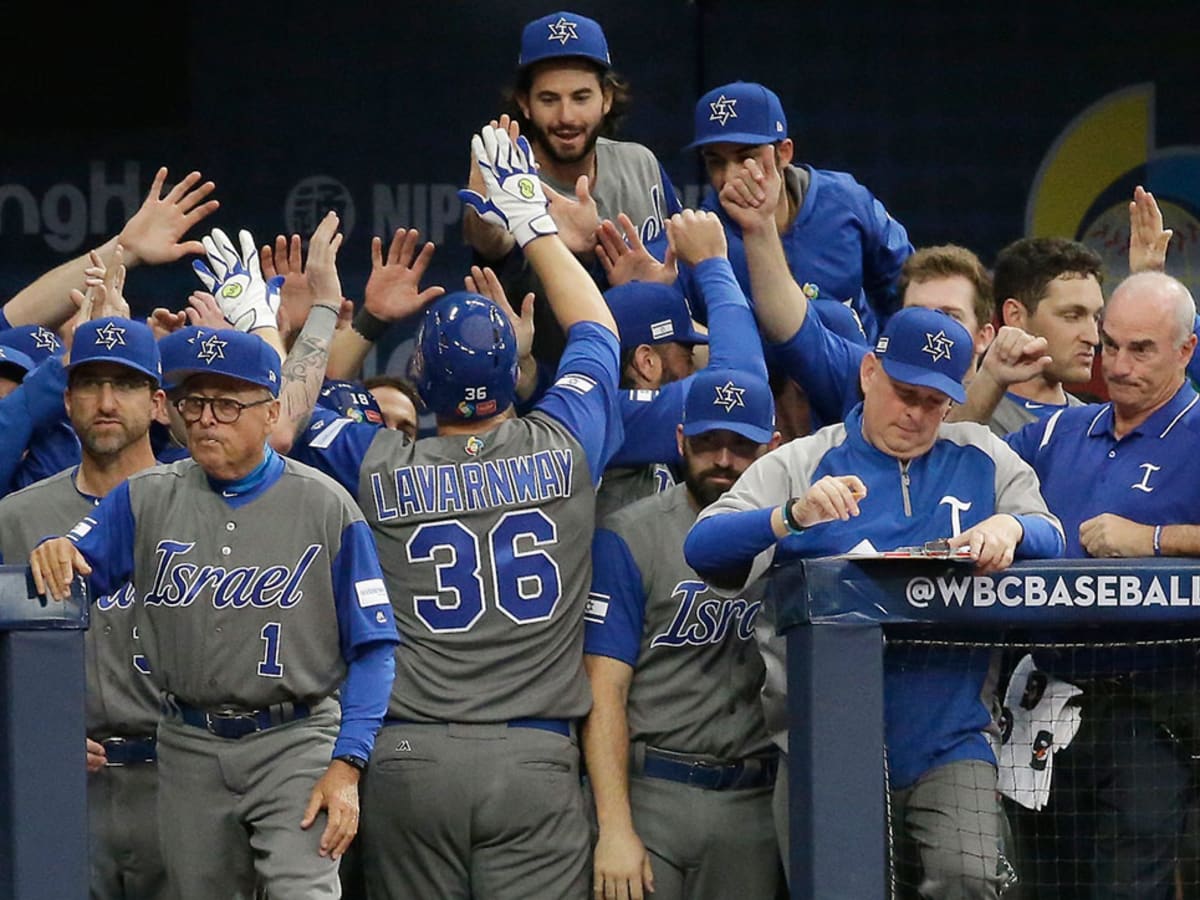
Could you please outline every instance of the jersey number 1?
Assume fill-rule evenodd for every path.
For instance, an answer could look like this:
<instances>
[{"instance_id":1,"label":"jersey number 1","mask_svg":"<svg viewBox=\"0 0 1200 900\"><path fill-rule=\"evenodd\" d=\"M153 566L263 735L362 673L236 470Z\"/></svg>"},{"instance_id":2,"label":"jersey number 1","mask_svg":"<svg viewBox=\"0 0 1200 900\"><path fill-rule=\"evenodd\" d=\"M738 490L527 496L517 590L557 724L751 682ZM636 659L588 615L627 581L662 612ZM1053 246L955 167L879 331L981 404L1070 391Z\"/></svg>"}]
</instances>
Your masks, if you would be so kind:
<instances>
[{"instance_id":1,"label":"jersey number 1","mask_svg":"<svg viewBox=\"0 0 1200 900\"><path fill-rule=\"evenodd\" d=\"M260 636L265 643L263 659L258 665L257 670L258 674L266 677L279 678L283 677L283 667L279 660L281 629L280 623L272 622L263 626Z\"/></svg>"}]
</instances>

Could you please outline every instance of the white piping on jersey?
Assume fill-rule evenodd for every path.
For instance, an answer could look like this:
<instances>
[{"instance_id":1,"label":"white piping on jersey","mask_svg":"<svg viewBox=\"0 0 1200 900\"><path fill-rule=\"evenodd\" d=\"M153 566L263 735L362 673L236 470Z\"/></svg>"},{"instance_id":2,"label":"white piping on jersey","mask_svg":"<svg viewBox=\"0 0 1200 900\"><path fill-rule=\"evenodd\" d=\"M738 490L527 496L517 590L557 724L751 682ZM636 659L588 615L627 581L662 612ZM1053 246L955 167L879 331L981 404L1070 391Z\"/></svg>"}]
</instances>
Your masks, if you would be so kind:
<instances>
[{"instance_id":1,"label":"white piping on jersey","mask_svg":"<svg viewBox=\"0 0 1200 900\"><path fill-rule=\"evenodd\" d=\"M901 479L901 486L904 510L906 517L912 517L912 507L909 492L910 478L908 470L909 464L909 460L898 460Z\"/></svg>"},{"instance_id":2,"label":"white piping on jersey","mask_svg":"<svg viewBox=\"0 0 1200 900\"><path fill-rule=\"evenodd\" d=\"M324 449L329 447L333 440L339 432L354 420L344 417L339 417L309 442L310 446L319 449Z\"/></svg>"},{"instance_id":3,"label":"white piping on jersey","mask_svg":"<svg viewBox=\"0 0 1200 900\"><path fill-rule=\"evenodd\" d=\"M1058 421L1062 414L1066 410L1059 410L1052 415L1048 420L1043 436L1038 448L1039 451L1048 445L1050 441Z\"/></svg>"},{"instance_id":4,"label":"white piping on jersey","mask_svg":"<svg viewBox=\"0 0 1200 900\"><path fill-rule=\"evenodd\" d=\"M1099 420L1104 414L1107 411L1111 408L1111 404L1105 404L1093 419L1089 425L1087 432L1089 436L1092 436L1093 430Z\"/></svg>"},{"instance_id":5,"label":"white piping on jersey","mask_svg":"<svg viewBox=\"0 0 1200 900\"><path fill-rule=\"evenodd\" d=\"M1160 435L1160 439L1165 437L1175 425L1200 399L1200 395L1196 395L1191 400L1168 425Z\"/></svg>"}]
</instances>

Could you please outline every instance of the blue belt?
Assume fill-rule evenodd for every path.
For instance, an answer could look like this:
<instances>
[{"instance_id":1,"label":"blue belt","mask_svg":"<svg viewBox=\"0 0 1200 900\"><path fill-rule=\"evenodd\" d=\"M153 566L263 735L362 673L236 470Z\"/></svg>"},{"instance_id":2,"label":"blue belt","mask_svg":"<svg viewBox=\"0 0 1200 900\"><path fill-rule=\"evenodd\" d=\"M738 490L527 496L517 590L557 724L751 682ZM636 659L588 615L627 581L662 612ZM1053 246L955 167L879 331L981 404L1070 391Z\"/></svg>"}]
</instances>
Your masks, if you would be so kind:
<instances>
[{"instance_id":1,"label":"blue belt","mask_svg":"<svg viewBox=\"0 0 1200 900\"><path fill-rule=\"evenodd\" d=\"M138 738L112 737L99 742L105 749L106 760L105 765L111 767L122 767L135 764L155 762L157 758L156 745L156 738L152 736Z\"/></svg>"},{"instance_id":2,"label":"blue belt","mask_svg":"<svg viewBox=\"0 0 1200 900\"><path fill-rule=\"evenodd\" d=\"M240 710L229 708L207 710L192 706L176 698L168 700L168 710L178 713L179 718L187 725L202 729L218 737L236 740L277 726L308 717L311 711L307 704L298 702L286 702L255 710Z\"/></svg>"},{"instance_id":3,"label":"blue belt","mask_svg":"<svg viewBox=\"0 0 1200 900\"><path fill-rule=\"evenodd\" d=\"M511 728L527 728L547 731L559 734L569 738L571 734L570 721L563 719L527 718L512 719L506 723L473 723L477 724L501 724ZM384 726L434 724L444 724L446 723L423 722L407 719L389 717L384 720Z\"/></svg>"},{"instance_id":4,"label":"blue belt","mask_svg":"<svg viewBox=\"0 0 1200 900\"><path fill-rule=\"evenodd\" d=\"M767 787L774 784L778 765L777 756L749 757L731 762L715 762L701 758L646 747L640 767L635 766L635 773L654 778L673 781L710 790L731 790Z\"/></svg>"}]
</instances>

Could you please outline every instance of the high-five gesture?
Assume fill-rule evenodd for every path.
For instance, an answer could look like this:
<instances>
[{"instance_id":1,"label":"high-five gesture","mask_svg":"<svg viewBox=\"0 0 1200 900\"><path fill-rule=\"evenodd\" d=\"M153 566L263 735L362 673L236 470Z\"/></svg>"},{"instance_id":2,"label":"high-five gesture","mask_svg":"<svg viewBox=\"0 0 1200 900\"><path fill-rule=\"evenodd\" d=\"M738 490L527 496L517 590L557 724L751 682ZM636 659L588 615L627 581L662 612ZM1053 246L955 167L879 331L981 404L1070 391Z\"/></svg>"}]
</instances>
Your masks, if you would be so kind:
<instances>
[{"instance_id":1,"label":"high-five gesture","mask_svg":"<svg viewBox=\"0 0 1200 900\"><path fill-rule=\"evenodd\" d=\"M478 213L482 219L504 227L522 248L537 237L558 233L557 226L547 210L547 200L537 173L530 146L525 136L518 136L514 144L506 130L490 124L472 138L472 148L486 187L486 197L473 190L459 190L459 196Z\"/></svg>"}]
</instances>

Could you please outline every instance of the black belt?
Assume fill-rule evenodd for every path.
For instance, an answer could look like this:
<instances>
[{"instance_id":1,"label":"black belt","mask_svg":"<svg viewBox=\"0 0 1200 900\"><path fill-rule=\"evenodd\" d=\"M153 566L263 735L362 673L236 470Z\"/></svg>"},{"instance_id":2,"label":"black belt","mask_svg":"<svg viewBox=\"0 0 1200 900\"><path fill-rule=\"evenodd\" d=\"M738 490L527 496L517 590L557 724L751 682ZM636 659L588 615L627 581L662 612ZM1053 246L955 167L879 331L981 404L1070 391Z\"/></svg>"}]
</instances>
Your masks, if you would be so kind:
<instances>
[{"instance_id":1,"label":"black belt","mask_svg":"<svg viewBox=\"0 0 1200 900\"><path fill-rule=\"evenodd\" d=\"M308 717L312 712L307 704L298 702L286 702L255 710L240 710L226 707L215 710L206 710L191 705L176 698L172 698L166 702L168 710L177 713L179 718L187 725L202 729L218 737L236 740L277 726Z\"/></svg>"},{"instance_id":2,"label":"black belt","mask_svg":"<svg viewBox=\"0 0 1200 900\"><path fill-rule=\"evenodd\" d=\"M112 737L99 742L104 748L106 758L105 765L111 767L122 767L135 764L155 762L157 758L156 745L156 738L152 736L134 738L130 737Z\"/></svg>"},{"instance_id":3,"label":"black belt","mask_svg":"<svg viewBox=\"0 0 1200 900\"><path fill-rule=\"evenodd\" d=\"M498 724L513 728L528 728L553 732L566 737L571 737L571 726L569 721L565 719L520 718L501 723L465 723L469 724ZM387 717L384 721L384 726L434 724L445 724L447 723L422 722L415 720Z\"/></svg>"},{"instance_id":4,"label":"black belt","mask_svg":"<svg viewBox=\"0 0 1200 900\"><path fill-rule=\"evenodd\" d=\"M734 761L714 762L714 760L646 747L639 766L635 764L635 773L649 777L673 781L710 790L731 790L761 788L774 785L779 760L774 756L748 757ZM637 753L635 760L642 755Z\"/></svg>"}]
</instances>

